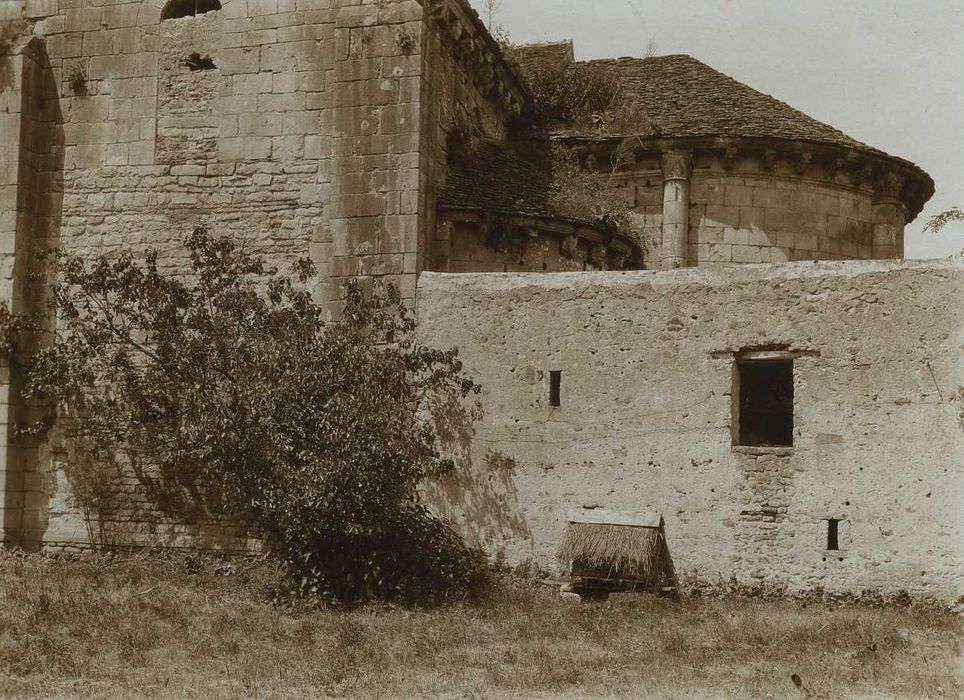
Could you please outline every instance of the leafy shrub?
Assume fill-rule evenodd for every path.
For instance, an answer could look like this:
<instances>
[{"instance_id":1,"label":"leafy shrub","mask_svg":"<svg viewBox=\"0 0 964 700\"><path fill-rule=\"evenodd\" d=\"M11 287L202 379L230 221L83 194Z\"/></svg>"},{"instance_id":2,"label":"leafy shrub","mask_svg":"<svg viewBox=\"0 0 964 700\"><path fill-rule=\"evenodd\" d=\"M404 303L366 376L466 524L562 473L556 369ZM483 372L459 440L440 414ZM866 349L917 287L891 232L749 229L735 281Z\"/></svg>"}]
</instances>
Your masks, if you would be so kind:
<instances>
[{"instance_id":1,"label":"leafy shrub","mask_svg":"<svg viewBox=\"0 0 964 700\"><path fill-rule=\"evenodd\" d=\"M438 453L426 406L440 395L453 395L461 402L479 390L463 372L455 350L439 351L413 341L414 320L392 288L365 297L358 285L348 284L345 310L337 322L328 321L327 309L313 301L307 283L313 272L308 261L298 263L293 276L280 275L227 241L197 228L187 241L193 270L183 277L160 273L155 252L139 263L127 252L113 259L60 256L53 302L60 324L51 345L30 360L27 394L49 397L69 423L65 436L85 458L67 464L68 476L134 473L156 508L182 521L230 515L254 526L289 567L303 590L346 603L376 598L410 601L435 599L467 590L481 579L481 561L444 522L437 520L418 501L417 486L426 476L452 467ZM102 497L96 488L75 494L81 499ZM5 313L6 339L16 319Z\"/></svg>"}]
</instances>

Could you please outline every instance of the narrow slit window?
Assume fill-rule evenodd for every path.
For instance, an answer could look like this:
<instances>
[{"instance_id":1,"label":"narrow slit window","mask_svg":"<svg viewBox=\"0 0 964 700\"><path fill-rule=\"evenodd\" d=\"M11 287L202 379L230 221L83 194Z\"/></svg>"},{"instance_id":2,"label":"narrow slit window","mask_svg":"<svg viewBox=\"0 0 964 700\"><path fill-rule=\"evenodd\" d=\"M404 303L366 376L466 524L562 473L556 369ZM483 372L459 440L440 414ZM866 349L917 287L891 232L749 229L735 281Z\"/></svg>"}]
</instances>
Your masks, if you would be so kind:
<instances>
[{"instance_id":1,"label":"narrow slit window","mask_svg":"<svg viewBox=\"0 0 964 700\"><path fill-rule=\"evenodd\" d=\"M737 432L734 443L739 446L776 447L788 447L793 445L793 360L761 360L747 359L737 361L737 390L735 394L738 409Z\"/></svg>"},{"instance_id":2,"label":"narrow slit window","mask_svg":"<svg viewBox=\"0 0 964 700\"><path fill-rule=\"evenodd\" d=\"M561 404L561 371L557 370L553 370L549 372L550 380L550 393L549 398L550 406L555 407L559 407Z\"/></svg>"},{"instance_id":3,"label":"narrow slit window","mask_svg":"<svg viewBox=\"0 0 964 700\"><path fill-rule=\"evenodd\" d=\"M194 16L221 9L221 3L217 0L170 0L163 9L161 18L163 20Z\"/></svg>"},{"instance_id":4,"label":"narrow slit window","mask_svg":"<svg viewBox=\"0 0 964 700\"><path fill-rule=\"evenodd\" d=\"M839 550L839 541L838 537L839 527L839 519L827 519L827 543L826 550L833 551Z\"/></svg>"}]
</instances>

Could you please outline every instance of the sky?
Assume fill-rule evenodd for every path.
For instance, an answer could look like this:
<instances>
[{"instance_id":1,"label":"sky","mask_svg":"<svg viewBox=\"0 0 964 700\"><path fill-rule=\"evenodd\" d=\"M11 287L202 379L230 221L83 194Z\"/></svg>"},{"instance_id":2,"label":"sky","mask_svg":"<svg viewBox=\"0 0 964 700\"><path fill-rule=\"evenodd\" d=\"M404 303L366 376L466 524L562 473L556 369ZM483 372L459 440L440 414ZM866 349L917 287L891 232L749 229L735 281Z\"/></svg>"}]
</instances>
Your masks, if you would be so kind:
<instances>
[{"instance_id":1,"label":"sky","mask_svg":"<svg viewBox=\"0 0 964 700\"><path fill-rule=\"evenodd\" d=\"M658 55L686 53L754 88L775 97L865 143L918 164L935 179L936 194L906 230L905 256L919 258L952 256L964 250L964 223L949 225L939 234L922 232L928 217L956 205L964 208L964 0L501 0L494 21L517 43L573 39L577 60L644 55L651 40ZM469 0L485 19L485 0Z\"/></svg>"}]
</instances>

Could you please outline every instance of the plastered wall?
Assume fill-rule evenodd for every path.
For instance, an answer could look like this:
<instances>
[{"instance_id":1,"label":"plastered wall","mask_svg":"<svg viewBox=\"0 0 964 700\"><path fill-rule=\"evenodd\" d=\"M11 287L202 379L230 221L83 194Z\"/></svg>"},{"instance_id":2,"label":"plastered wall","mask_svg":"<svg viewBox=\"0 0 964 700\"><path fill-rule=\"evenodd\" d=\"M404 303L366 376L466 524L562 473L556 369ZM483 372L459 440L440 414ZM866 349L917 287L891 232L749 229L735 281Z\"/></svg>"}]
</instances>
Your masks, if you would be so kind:
<instances>
[{"instance_id":1,"label":"plastered wall","mask_svg":"<svg viewBox=\"0 0 964 700\"><path fill-rule=\"evenodd\" d=\"M964 419L961 386L964 381L964 265L960 261L819 263L684 270L669 273L423 274L418 287L418 315L422 339L440 347L458 346L468 371L483 385L484 420L445 434L447 446L457 458L458 473L430 489L434 504L495 556L516 564L530 560L553 569L568 510L589 507L662 513L677 570L714 582L720 579L806 590L820 587L835 591L896 590L953 601L964 593ZM753 347L782 347L800 353L794 361L794 443L792 448L734 449L731 434L734 352ZM549 407L548 371L561 369L561 407ZM827 519L840 519L840 551L827 551Z\"/></svg>"}]
</instances>

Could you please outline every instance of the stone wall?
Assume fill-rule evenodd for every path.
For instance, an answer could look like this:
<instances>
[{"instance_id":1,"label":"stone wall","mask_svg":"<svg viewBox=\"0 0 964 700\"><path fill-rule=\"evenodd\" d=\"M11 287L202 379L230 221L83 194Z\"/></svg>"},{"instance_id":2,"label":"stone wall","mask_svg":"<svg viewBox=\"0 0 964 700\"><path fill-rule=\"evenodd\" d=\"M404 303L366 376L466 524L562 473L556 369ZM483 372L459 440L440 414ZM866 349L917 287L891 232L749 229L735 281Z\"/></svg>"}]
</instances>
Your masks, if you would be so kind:
<instances>
[{"instance_id":1,"label":"stone wall","mask_svg":"<svg viewBox=\"0 0 964 700\"><path fill-rule=\"evenodd\" d=\"M474 427L446 433L446 445L457 457L458 473L431 489L433 501L494 555L516 564L529 560L553 569L568 510L589 507L662 513L677 570L707 579L835 591L901 590L951 601L964 593L964 526L962 522L964 446L964 266L960 261L815 263L664 272L521 274L424 274L419 281L417 305L421 337L435 346L460 348L466 367L483 386L484 419ZM746 348L779 348L794 354L793 447L734 448L732 426L734 355ZM561 407L549 407L549 371L561 370ZM840 520L840 550L827 551L828 519Z\"/></svg>"},{"instance_id":2,"label":"stone wall","mask_svg":"<svg viewBox=\"0 0 964 700\"><path fill-rule=\"evenodd\" d=\"M698 155L693 158L688 195L689 224L686 240L686 266L700 266L816 260L854 260L903 256L903 226L908 212L896 205L894 238L898 239L893 245L874 247L874 226L881 217L875 210L875 191L870 182L855 183L851 177L831 173L813 164L802 169L782 160L768 165L759 159L746 158L726 165L717 157ZM657 163L643 159L637 168L600 175L626 205L644 251L645 269L659 269L664 207L664 175ZM877 255L886 247L888 255Z\"/></svg>"},{"instance_id":3,"label":"stone wall","mask_svg":"<svg viewBox=\"0 0 964 700\"><path fill-rule=\"evenodd\" d=\"M782 262L808 260L872 259L872 190L842 186L815 178L802 177L792 173L732 172L708 170L694 172L691 191L688 260L698 264Z\"/></svg>"},{"instance_id":4,"label":"stone wall","mask_svg":"<svg viewBox=\"0 0 964 700\"><path fill-rule=\"evenodd\" d=\"M34 253L56 245L61 221L60 210L63 172L62 121L57 96L43 42L35 38L22 38L0 54L0 231L4 245L0 249L0 296L7 308L17 313L35 312L44 308L43 289L44 271ZM15 424L33 419L32 409L19 400L20 378L4 359L0 375L0 541L15 543L39 541L46 518L46 484L40 465L45 447L36 440L15 436Z\"/></svg>"},{"instance_id":5,"label":"stone wall","mask_svg":"<svg viewBox=\"0 0 964 700\"><path fill-rule=\"evenodd\" d=\"M453 145L465 147L475 139L504 142L507 136L507 124L512 115L509 106L487 94L479 68L472 65L472 51L458 48L469 38L463 35L456 38L446 23L430 22L422 55L422 75L429 76L422 85L422 133L424 139L421 152L421 202L425 217L418 253L418 270L444 269L444 261L440 261L447 253L450 241L443 238L449 229L436 225L437 197L449 167L450 149ZM476 26L469 17L470 10L465 3L453 2L451 6L453 15L458 14L461 26ZM483 36L471 40L480 46L486 43Z\"/></svg>"},{"instance_id":6,"label":"stone wall","mask_svg":"<svg viewBox=\"0 0 964 700\"><path fill-rule=\"evenodd\" d=\"M328 261L319 247L329 241L331 155L326 147L331 105L326 84L335 56L333 11L328 0L301 0L289 3L228 0L221 11L193 17L160 21L163 0L102 4L48 3L35 31L45 38L63 109L65 162L63 248L85 255L124 247L160 249L163 262L180 265L185 253L181 242L193 226L203 224L219 234L229 234L281 266L309 254L324 266Z\"/></svg>"}]
</instances>

